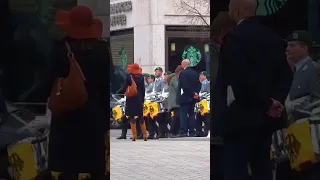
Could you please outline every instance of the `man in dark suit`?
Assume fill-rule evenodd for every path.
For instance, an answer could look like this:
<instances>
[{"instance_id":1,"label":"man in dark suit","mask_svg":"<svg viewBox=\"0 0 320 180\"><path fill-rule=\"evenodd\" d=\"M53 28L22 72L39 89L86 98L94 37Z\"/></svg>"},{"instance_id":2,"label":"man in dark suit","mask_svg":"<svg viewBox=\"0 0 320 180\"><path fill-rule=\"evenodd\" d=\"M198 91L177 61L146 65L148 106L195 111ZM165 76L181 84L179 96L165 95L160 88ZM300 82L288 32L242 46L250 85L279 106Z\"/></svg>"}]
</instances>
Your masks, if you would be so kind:
<instances>
[{"instance_id":1,"label":"man in dark suit","mask_svg":"<svg viewBox=\"0 0 320 180\"><path fill-rule=\"evenodd\" d=\"M224 145L223 149L224 177L225 180L246 180L248 177L248 165L250 164L252 174L254 180L272 180L272 165L270 161L270 150L272 131L285 127L286 121L286 117L283 105L289 91L292 80L292 72L288 63L285 58L285 44L283 40L271 30L258 23L254 18L256 6L256 0L230 0L229 9L229 15L237 24L233 31L228 34L224 39L221 50L218 74L213 91L211 113L213 121L211 135L222 137Z\"/></svg>"},{"instance_id":2,"label":"man in dark suit","mask_svg":"<svg viewBox=\"0 0 320 180\"><path fill-rule=\"evenodd\" d=\"M195 117L194 108L196 101L198 101L199 97L198 92L199 92L201 88L201 84L198 77L198 73L194 70L190 68L190 60L186 59L181 62L181 66L185 69L180 73L179 80L177 98L177 103L181 104L180 105L180 132L179 136L182 137L186 137L188 132L188 127L189 129L189 136L195 136Z\"/></svg>"}]
</instances>

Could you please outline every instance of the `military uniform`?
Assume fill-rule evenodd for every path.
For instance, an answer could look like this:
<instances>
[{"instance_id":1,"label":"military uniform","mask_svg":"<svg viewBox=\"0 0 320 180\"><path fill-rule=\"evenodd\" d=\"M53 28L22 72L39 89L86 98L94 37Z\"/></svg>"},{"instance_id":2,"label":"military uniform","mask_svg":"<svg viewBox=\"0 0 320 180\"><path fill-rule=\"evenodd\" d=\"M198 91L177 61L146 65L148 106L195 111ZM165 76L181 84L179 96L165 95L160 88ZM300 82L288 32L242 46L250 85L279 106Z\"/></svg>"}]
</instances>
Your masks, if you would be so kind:
<instances>
[{"instance_id":1,"label":"military uniform","mask_svg":"<svg viewBox=\"0 0 320 180\"><path fill-rule=\"evenodd\" d=\"M149 85L147 79L150 75L146 73L143 73L145 86L146 87Z\"/></svg>"},{"instance_id":2,"label":"military uniform","mask_svg":"<svg viewBox=\"0 0 320 180\"><path fill-rule=\"evenodd\" d=\"M316 101L320 100L320 73L318 65L308 56L295 63L293 71L294 71L294 75L291 88L289 92L287 100L285 105L288 113L289 118L289 123L291 124L299 120L306 118L310 118L310 113L320 105L311 105ZM287 37L287 42L294 41L303 42L309 45L313 44L311 34L305 31L295 31ZM303 174L303 179L320 179L319 168L320 170L320 164L313 164L310 168L316 173L311 173ZM290 129L290 125L288 129Z\"/></svg>"},{"instance_id":3,"label":"military uniform","mask_svg":"<svg viewBox=\"0 0 320 180\"><path fill-rule=\"evenodd\" d=\"M158 127L155 120L151 119L150 116L146 117L145 119L147 123L148 135L149 133L148 139L154 139L156 134L158 134ZM150 93L154 92L154 88L155 82L151 82L153 83L149 83L147 87L146 85L146 93ZM149 75L150 78L155 79L155 75Z\"/></svg>"},{"instance_id":4,"label":"military uniform","mask_svg":"<svg viewBox=\"0 0 320 180\"><path fill-rule=\"evenodd\" d=\"M209 116L211 116L208 114L204 116L201 116L200 113L197 113L196 117L196 136L198 137L207 136L210 129L210 120ZM210 82L206 79L201 82L201 89L199 93L199 94L204 93L210 93ZM204 71L199 74L204 76L208 77L208 73L205 71ZM204 122L205 126L205 130L203 133L202 126L202 122Z\"/></svg>"},{"instance_id":5,"label":"military uniform","mask_svg":"<svg viewBox=\"0 0 320 180\"><path fill-rule=\"evenodd\" d=\"M154 92L161 93L165 87L165 83L163 78L161 77L159 77L155 79L154 87L152 88L154 88Z\"/></svg>"},{"instance_id":6,"label":"military uniform","mask_svg":"<svg viewBox=\"0 0 320 180\"><path fill-rule=\"evenodd\" d=\"M168 126L169 122L170 114L168 111L168 99L167 99L163 101L162 104L165 110L165 112L160 114L159 117L156 117L156 121L157 121L159 125L158 132L159 130L159 134L158 138L163 138L168 136L169 131ZM169 90L168 85L161 76L160 78L156 79L156 82L158 82L158 87L156 87L157 91L155 92L162 92L160 93L168 92ZM173 73L169 71L168 71L163 74L166 76L168 76Z\"/></svg>"},{"instance_id":7,"label":"military uniform","mask_svg":"<svg viewBox=\"0 0 320 180\"><path fill-rule=\"evenodd\" d=\"M149 83L146 87L146 93L150 93L154 91L154 88L155 82L151 82L153 83ZM149 77L155 79L155 76L153 75L149 75Z\"/></svg>"},{"instance_id":8,"label":"military uniform","mask_svg":"<svg viewBox=\"0 0 320 180\"><path fill-rule=\"evenodd\" d=\"M146 86L146 93L151 93L153 91L154 87L154 82L150 83Z\"/></svg>"},{"instance_id":9,"label":"military uniform","mask_svg":"<svg viewBox=\"0 0 320 180\"><path fill-rule=\"evenodd\" d=\"M163 90L165 87L165 83L163 78L161 77L156 77L155 80L154 88L154 92L159 93L163 92ZM158 67L154 70L157 71L161 71L162 73L163 69L160 67Z\"/></svg>"},{"instance_id":10,"label":"military uniform","mask_svg":"<svg viewBox=\"0 0 320 180\"><path fill-rule=\"evenodd\" d=\"M317 64L309 57L307 57L295 65L295 69L294 78L292 84L292 86L289 93L291 101L307 95L310 95L311 97L310 101L313 102L320 99L320 81L319 77L320 73L317 67Z\"/></svg>"},{"instance_id":11,"label":"military uniform","mask_svg":"<svg viewBox=\"0 0 320 180\"><path fill-rule=\"evenodd\" d=\"M295 108L306 102L310 104L320 99L320 73L318 65L310 57L306 57L301 60L294 65L294 75L292 84L286 103L286 107L289 113L289 117L291 115ZM296 31L287 37L287 41L299 41L308 43L312 43L311 35L307 32L303 31ZM290 120L299 119L299 117L292 117L294 118Z\"/></svg>"},{"instance_id":12,"label":"military uniform","mask_svg":"<svg viewBox=\"0 0 320 180\"><path fill-rule=\"evenodd\" d=\"M202 84L201 88L200 93L210 93L210 83L207 79L203 81Z\"/></svg>"}]
</instances>

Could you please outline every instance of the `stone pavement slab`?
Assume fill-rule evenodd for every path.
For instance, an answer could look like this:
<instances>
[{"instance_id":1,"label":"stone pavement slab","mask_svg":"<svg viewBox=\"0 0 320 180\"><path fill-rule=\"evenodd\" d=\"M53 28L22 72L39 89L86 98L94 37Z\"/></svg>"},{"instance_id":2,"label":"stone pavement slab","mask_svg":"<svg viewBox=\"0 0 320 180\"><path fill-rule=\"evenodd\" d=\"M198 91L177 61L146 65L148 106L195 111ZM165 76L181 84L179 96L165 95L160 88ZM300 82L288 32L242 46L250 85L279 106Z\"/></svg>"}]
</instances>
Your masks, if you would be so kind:
<instances>
[{"instance_id":1,"label":"stone pavement slab","mask_svg":"<svg viewBox=\"0 0 320 180\"><path fill-rule=\"evenodd\" d=\"M189 140L185 141L155 140L144 141L140 140L133 142L129 139L125 140L117 140L113 137L111 137L111 179L118 180L210 180L210 141L193 141Z\"/></svg>"}]
</instances>

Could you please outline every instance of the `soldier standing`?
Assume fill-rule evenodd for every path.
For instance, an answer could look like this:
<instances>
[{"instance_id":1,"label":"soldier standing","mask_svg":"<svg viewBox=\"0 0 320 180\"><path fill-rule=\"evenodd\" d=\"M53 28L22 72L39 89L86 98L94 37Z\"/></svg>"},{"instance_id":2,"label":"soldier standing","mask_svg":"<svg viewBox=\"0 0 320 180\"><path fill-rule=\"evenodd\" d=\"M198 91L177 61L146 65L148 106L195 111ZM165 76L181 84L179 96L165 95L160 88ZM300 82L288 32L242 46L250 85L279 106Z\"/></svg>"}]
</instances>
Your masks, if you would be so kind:
<instances>
[{"instance_id":1,"label":"soldier standing","mask_svg":"<svg viewBox=\"0 0 320 180\"><path fill-rule=\"evenodd\" d=\"M154 90L155 76L156 75L148 75L147 81L148 85L146 87L146 93L150 93Z\"/></svg>"},{"instance_id":2,"label":"soldier standing","mask_svg":"<svg viewBox=\"0 0 320 180\"><path fill-rule=\"evenodd\" d=\"M196 124L196 132L195 136L198 137L203 137L207 136L210 129L210 125L209 123L210 117L209 119L209 114L207 114L204 116L203 116L199 113L197 113ZM206 71L202 71L200 74L199 79L202 85L201 84L201 89L199 93L200 95L203 93L210 93L210 83L207 78L208 77L208 73ZM202 130L202 122L204 122L205 126L205 131Z\"/></svg>"},{"instance_id":3,"label":"soldier standing","mask_svg":"<svg viewBox=\"0 0 320 180\"><path fill-rule=\"evenodd\" d=\"M162 93L166 85L165 84L163 77L162 78L163 73L163 69L160 67L156 67L154 71L155 79L152 92L157 93ZM151 119L150 117L150 121L155 121L151 123L159 122L158 123L161 122L161 124L163 120L167 118L165 113L160 113L155 119ZM154 129L158 128L159 134L158 133L157 138L161 138L166 136L161 132L160 133L160 128L153 126L150 124L151 126L147 127L150 129L150 128L156 130Z\"/></svg>"},{"instance_id":4,"label":"soldier standing","mask_svg":"<svg viewBox=\"0 0 320 180\"><path fill-rule=\"evenodd\" d=\"M200 74L199 79L202 85L201 88L200 93L210 93L210 83L208 79L207 80L208 74L206 71L202 71Z\"/></svg>"},{"instance_id":5,"label":"soldier standing","mask_svg":"<svg viewBox=\"0 0 320 180\"><path fill-rule=\"evenodd\" d=\"M148 139L155 139L155 138L158 134L158 127L156 123L156 120L152 119L150 118L152 117L147 117L147 122L148 135L149 133ZM148 79L148 86L146 88L146 93L152 93L154 91L155 79L155 75L151 75L153 74L149 75L147 81Z\"/></svg>"},{"instance_id":6,"label":"soldier standing","mask_svg":"<svg viewBox=\"0 0 320 180\"><path fill-rule=\"evenodd\" d=\"M163 69L161 67L157 67L155 70L155 80L154 91L157 93L161 93L163 89L165 86L164 80L162 76L163 72Z\"/></svg>"},{"instance_id":7,"label":"soldier standing","mask_svg":"<svg viewBox=\"0 0 320 180\"><path fill-rule=\"evenodd\" d=\"M294 64L293 70L294 74L294 78L292 84L289 94L289 100L292 101L305 96L310 96L310 103L320 99L320 81L319 77L320 73L316 63L310 58L309 50L310 50L312 43L312 37L310 33L306 31L298 30L289 35L287 38L288 43L286 51L287 59Z\"/></svg>"},{"instance_id":8,"label":"soldier standing","mask_svg":"<svg viewBox=\"0 0 320 180\"><path fill-rule=\"evenodd\" d=\"M296 108L304 109L304 105L309 105L314 102L320 99L320 72L318 68L316 63L311 59L309 54L312 43L313 42L311 34L306 31L298 30L290 34L287 38L288 43L286 51L287 59L294 64L293 69L294 75L292 85L286 102L286 106L288 113L290 122L295 122L296 120L304 118L304 115L300 113L293 113ZM320 164L313 164L312 170L307 174L303 174L303 179L319 179L319 171L314 169L320 169Z\"/></svg>"}]
</instances>

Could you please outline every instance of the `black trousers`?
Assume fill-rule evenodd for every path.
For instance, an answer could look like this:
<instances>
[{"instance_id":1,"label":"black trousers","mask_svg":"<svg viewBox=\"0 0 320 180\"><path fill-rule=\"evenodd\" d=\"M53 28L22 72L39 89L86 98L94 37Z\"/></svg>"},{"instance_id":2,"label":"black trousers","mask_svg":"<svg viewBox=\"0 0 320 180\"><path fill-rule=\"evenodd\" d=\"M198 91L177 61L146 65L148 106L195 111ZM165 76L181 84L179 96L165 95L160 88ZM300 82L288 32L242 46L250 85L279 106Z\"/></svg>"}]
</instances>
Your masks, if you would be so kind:
<instances>
[{"instance_id":1,"label":"black trousers","mask_svg":"<svg viewBox=\"0 0 320 180\"><path fill-rule=\"evenodd\" d=\"M299 172L291 170L293 171L293 173L292 173L294 178L291 179L296 180L319 180L320 178L320 163L315 163L317 164L310 164L305 167L300 171ZM278 171L277 173L279 173Z\"/></svg>"},{"instance_id":2,"label":"black trousers","mask_svg":"<svg viewBox=\"0 0 320 180\"><path fill-rule=\"evenodd\" d=\"M156 122L158 122L159 126L158 130L159 134L160 135L164 135L169 133L168 125L169 123L169 118L170 116L168 112L162 112L164 113L159 113L157 117L155 117Z\"/></svg>"},{"instance_id":3,"label":"black trousers","mask_svg":"<svg viewBox=\"0 0 320 180\"><path fill-rule=\"evenodd\" d=\"M3 149L1 149L0 152L0 178L6 179L10 179L10 175L8 174L7 170L10 165L9 163L9 159L7 150Z\"/></svg>"},{"instance_id":4,"label":"black trousers","mask_svg":"<svg viewBox=\"0 0 320 180\"><path fill-rule=\"evenodd\" d=\"M224 180L248 180L249 176L248 169L248 164L250 164L252 175L250 178L253 180L273 180L273 176L272 172L273 168L273 165L270 159L271 134L256 133L251 136L240 136L229 138L224 138L223 153Z\"/></svg>"},{"instance_id":5,"label":"black trousers","mask_svg":"<svg viewBox=\"0 0 320 180\"><path fill-rule=\"evenodd\" d=\"M224 180L223 171L223 145L210 144L210 152L211 150L210 157L211 155L210 164L210 169L211 179L216 180Z\"/></svg>"},{"instance_id":6,"label":"black trousers","mask_svg":"<svg viewBox=\"0 0 320 180\"><path fill-rule=\"evenodd\" d=\"M170 128L169 133L174 134L172 135L176 135L179 134L180 124L180 115L179 108L172 108L170 112L171 119L170 124ZM171 111L173 114L173 116L171 116Z\"/></svg>"},{"instance_id":7,"label":"black trousers","mask_svg":"<svg viewBox=\"0 0 320 180\"><path fill-rule=\"evenodd\" d=\"M205 115L206 116L201 116L200 113L197 113L196 118L196 133L200 133L203 132L202 127L202 123L204 123L204 132L206 136L208 132L209 132L210 128L210 113Z\"/></svg>"},{"instance_id":8,"label":"black trousers","mask_svg":"<svg viewBox=\"0 0 320 180\"><path fill-rule=\"evenodd\" d=\"M151 119L150 115L149 117L146 117L147 123L147 129L150 137L151 136L155 136L155 134L159 134L158 129L158 124L157 126L156 121L155 119Z\"/></svg>"}]
</instances>

